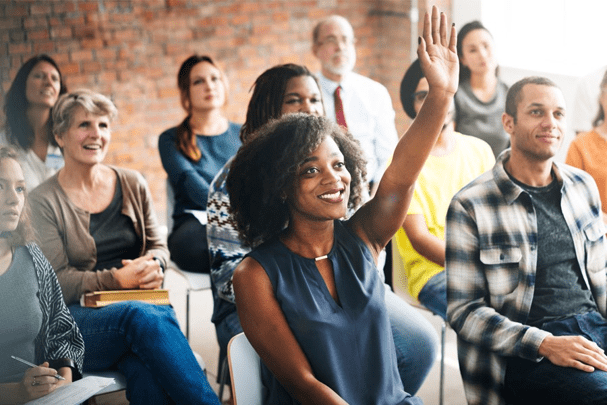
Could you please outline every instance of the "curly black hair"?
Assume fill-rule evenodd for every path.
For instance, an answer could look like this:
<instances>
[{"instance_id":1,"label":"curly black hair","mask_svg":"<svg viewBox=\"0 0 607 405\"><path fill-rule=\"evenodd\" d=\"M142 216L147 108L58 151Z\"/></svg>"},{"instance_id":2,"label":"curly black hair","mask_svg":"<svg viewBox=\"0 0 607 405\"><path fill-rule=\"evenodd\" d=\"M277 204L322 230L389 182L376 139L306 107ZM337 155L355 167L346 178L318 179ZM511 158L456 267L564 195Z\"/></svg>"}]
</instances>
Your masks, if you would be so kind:
<instances>
[{"instance_id":1,"label":"curly black hair","mask_svg":"<svg viewBox=\"0 0 607 405\"><path fill-rule=\"evenodd\" d=\"M240 148L233 161L226 183L230 198L231 211L241 238L249 246L254 247L280 233L288 224L290 211L283 196L288 195L294 184L297 171L306 158L310 156L327 136L331 136L344 156L344 163L352 178L350 185L349 209L354 209L361 203L364 187L366 183L366 161L359 143L353 136L335 123L326 118L301 113L287 115L269 122L257 131L256 136Z\"/></svg>"}]
</instances>

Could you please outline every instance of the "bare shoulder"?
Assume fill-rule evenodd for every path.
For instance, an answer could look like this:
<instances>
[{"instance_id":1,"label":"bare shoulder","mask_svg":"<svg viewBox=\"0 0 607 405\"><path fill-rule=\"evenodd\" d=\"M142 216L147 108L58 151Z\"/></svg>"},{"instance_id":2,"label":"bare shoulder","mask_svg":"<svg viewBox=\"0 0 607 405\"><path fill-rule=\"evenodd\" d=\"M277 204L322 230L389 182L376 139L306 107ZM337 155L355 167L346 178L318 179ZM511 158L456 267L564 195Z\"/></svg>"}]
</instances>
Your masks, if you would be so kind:
<instances>
[{"instance_id":1,"label":"bare shoulder","mask_svg":"<svg viewBox=\"0 0 607 405\"><path fill-rule=\"evenodd\" d=\"M236 295L242 296L248 292L246 291L259 291L259 289L263 287L267 288L269 286L271 290L271 283L264 269L259 262L250 257L246 257L236 268L233 275L233 279L232 279Z\"/></svg>"}]
</instances>

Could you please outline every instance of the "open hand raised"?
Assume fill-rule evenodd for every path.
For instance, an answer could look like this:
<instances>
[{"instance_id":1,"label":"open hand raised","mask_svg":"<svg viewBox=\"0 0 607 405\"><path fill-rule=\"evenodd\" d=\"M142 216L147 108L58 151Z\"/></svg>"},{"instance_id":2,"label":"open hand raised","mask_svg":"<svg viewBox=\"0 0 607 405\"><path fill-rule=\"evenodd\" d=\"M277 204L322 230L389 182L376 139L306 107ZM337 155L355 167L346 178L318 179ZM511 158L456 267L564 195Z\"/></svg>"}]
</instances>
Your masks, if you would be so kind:
<instances>
[{"instance_id":1,"label":"open hand raised","mask_svg":"<svg viewBox=\"0 0 607 405\"><path fill-rule=\"evenodd\" d=\"M428 82L430 89L439 90L443 90L451 94L455 93L458 86L459 64L456 47L456 34L455 27L451 25L449 42L447 36L447 25L446 16L441 11L440 15L437 7L433 5L431 17L426 11L424 18L423 34L420 40L417 52L420 60L422 70Z\"/></svg>"}]
</instances>

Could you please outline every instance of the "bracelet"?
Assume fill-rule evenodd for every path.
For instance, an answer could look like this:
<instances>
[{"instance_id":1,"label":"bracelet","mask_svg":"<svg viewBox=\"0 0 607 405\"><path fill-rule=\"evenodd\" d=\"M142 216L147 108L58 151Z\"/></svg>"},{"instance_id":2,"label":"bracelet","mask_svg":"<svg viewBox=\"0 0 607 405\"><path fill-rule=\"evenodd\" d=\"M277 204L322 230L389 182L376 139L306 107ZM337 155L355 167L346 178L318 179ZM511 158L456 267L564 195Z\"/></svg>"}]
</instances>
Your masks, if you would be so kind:
<instances>
[{"instance_id":1,"label":"bracelet","mask_svg":"<svg viewBox=\"0 0 607 405\"><path fill-rule=\"evenodd\" d=\"M163 273L165 272L165 268L164 264L160 258L156 256L153 257L154 260L158 261L160 267Z\"/></svg>"}]
</instances>

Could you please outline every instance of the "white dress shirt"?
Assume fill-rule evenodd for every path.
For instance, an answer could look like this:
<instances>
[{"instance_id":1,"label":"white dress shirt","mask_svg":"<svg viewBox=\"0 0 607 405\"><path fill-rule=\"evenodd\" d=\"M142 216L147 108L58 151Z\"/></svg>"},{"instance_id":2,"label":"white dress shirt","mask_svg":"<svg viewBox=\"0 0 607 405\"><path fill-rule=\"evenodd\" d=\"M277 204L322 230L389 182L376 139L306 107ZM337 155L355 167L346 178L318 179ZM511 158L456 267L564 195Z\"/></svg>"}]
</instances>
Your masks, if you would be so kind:
<instances>
[{"instance_id":1,"label":"white dress shirt","mask_svg":"<svg viewBox=\"0 0 607 405\"><path fill-rule=\"evenodd\" d=\"M366 77L350 72L344 78L340 83L334 82L319 73L318 76L321 87L326 116L335 122L335 113L334 92L340 84L342 88L341 95L347 127L354 137L359 141L367 159L367 181L376 183L380 180L397 143L398 137L395 126L395 114L389 93L383 85Z\"/></svg>"}]
</instances>

